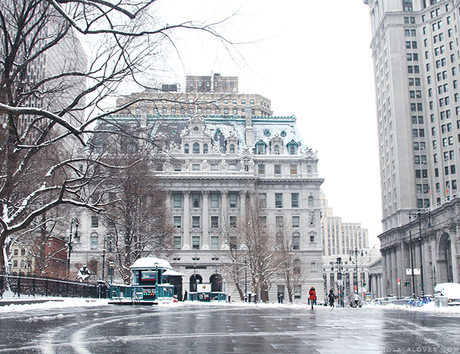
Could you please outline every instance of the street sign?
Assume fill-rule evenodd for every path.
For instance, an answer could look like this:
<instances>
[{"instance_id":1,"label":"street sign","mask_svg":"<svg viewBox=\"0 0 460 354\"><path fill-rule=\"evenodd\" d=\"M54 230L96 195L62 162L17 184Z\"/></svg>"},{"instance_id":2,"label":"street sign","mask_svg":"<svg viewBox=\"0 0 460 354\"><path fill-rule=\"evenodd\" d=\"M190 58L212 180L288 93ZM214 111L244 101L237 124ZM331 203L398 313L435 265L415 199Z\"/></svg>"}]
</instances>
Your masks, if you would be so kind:
<instances>
[{"instance_id":1,"label":"street sign","mask_svg":"<svg viewBox=\"0 0 460 354\"><path fill-rule=\"evenodd\" d=\"M412 271L414 271L413 274L416 275L420 275L420 269L418 268L416 268ZM406 269L406 275L412 275L411 269L407 268L409 269Z\"/></svg>"},{"instance_id":2,"label":"street sign","mask_svg":"<svg viewBox=\"0 0 460 354\"><path fill-rule=\"evenodd\" d=\"M339 286L342 286L343 284L343 280L338 280L337 282Z\"/></svg>"}]
</instances>

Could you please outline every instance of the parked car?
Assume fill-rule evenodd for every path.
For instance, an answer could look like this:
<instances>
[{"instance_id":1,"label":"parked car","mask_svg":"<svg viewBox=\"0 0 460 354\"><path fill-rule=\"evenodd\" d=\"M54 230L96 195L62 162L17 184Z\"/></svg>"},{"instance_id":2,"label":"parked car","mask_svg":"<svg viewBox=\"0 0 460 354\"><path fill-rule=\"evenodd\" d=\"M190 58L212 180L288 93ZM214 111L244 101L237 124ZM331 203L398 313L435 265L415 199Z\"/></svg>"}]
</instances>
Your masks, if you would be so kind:
<instances>
[{"instance_id":1,"label":"parked car","mask_svg":"<svg viewBox=\"0 0 460 354\"><path fill-rule=\"evenodd\" d=\"M448 304L449 306L460 305L460 284L456 283L440 283L442 284L437 284L435 287L435 297L442 296L447 297Z\"/></svg>"}]
</instances>

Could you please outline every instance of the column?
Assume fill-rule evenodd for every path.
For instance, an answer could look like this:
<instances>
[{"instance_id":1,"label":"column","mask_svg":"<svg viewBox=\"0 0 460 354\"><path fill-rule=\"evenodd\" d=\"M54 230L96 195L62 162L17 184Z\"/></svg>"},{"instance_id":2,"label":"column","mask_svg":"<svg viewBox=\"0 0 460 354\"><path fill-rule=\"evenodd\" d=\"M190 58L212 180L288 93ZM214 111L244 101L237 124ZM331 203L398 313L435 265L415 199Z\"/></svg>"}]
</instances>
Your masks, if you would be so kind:
<instances>
[{"instance_id":1,"label":"column","mask_svg":"<svg viewBox=\"0 0 460 354\"><path fill-rule=\"evenodd\" d=\"M391 249L391 269L390 288L391 294L393 294L393 296L397 296L398 293L397 288L397 271L396 252L396 247L394 244Z\"/></svg>"},{"instance_id":2,"label":"column","mask_svg":"<svg viewBox=\"0 0 460 354\"><path fill-rule=\"evenodd\" d=\"M209 250L210 248L209 224L210 220L209 219L209 191L204 191L202 192L203 200L203 213L202 228L203 232L202 235L202 246L201 248L205 250Z\"/></svg>"},{"instance_id":3,"label":"column","mask_svg":"<svg viewBox=\"0 0 460 354\"><path fill-rule=\"evenodd\" d=\"M221 192L222 206L222 218L227 218L224 223L224 220L221 221L222 225L228 225L229 221L228 210L228 191L223 191Z\"/></svg>"},{"instance_id":4,"label":"column","mask_svg":"<svg viewBox=\"0 0 460 354\"><path fill-rule=\"evenodd\" d=\"M403 286L404 282L405 275L404 260L403 254L404 252L404 244L401 240L401 242L397 247L397 276L400 280L400 285L398 285L398 296L404 296Z\"/></svg>"},{"instance_id":5,"label":"column","mask_svg":"<svg viewBox=\"0 0 460 354\"><path fill-rule=\"evenodd\" d=\"M433 287L437 282L437 277L438 267L437 265L438 253L436 242L436 236L437 232L435 231L434 235L431 239L431 255L432 267L431 271L432 275L432 279Z\"/></svg>"},{"instance_id":6,"label":"column","mask_svg":"<svg viewBox=\"0 0 460 354\"><path fill-rule=\"evenodd\" d=\"M382 249L381 254L382 252L382 267L383 285L382 292L383 294L388 293L387 288L387 249Z\"/></svg>"},{"instance_id":7,"label":"column","mask_svg":"<svg viewBox=\"0 0 460 354\"><path fill-rule=\"evenodd\" d=\"M451 258L452 269L453 281L454 283L458 283L459 279L458 271L458 267L457 254L458 256L457 248L457 244L458 246L457 240L459 236L459 228L458 223L455 228L455 235L454 237L450 236L451 242L451 254L452 260Z\"/></svg>"},{"instance_id":8,"label":"column","mask_svg":"<svg viewBox=\"0 0 460 354\"><path fill-rule=\"evenodd\" d=\"M184 226L183 245L183 249L186 250L191 250L190 233L190 193L191 192L187 191L183 193L184 199L184 203L183 207L184 213L183 212L184 217L183 228Z\"/></svg>"}]
</instances>

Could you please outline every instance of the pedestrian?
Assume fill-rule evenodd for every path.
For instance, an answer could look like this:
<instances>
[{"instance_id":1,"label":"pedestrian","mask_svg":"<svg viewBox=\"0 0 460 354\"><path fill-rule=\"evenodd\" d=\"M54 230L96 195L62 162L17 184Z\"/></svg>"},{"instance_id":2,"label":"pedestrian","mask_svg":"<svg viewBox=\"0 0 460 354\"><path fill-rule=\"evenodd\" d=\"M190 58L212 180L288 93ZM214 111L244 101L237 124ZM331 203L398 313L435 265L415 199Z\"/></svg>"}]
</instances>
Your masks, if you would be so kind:
<instances>
[{"instance_id":1,"label":"pedestrian","mask_svg":"<svg viewBox=\"0 0 460 354\"><path fill-rule=\"evenodd\" d=\"M187 301L188 299L187 298L188 294L187 291L185 291L183 301Z\"/></svg>"},{"instance_id":2,"label":"pedestrian","mask_svg":"<svg viewBox=\"0 0 460 354\"><path fill-rule=\"evenodd\" d=\"M333 292L333 289L331 289L328 296L329 298L329 305L332 307L334 307L335 295Z\"/></svg>"},{"instance_id":3,"label":"pedestrian","mask_svg":"<svg viewBox=\"0 0 460 354\"><path fill-rule=\"evenodd\" d=\"M315 288L314 289L313 285L309 291L309 301L311 305L311 308L313 311L314 305L316 305L316 298L317 300Z\"/></svg>"},{"instance_id":4,"label":"pedestrian","mask_svg":"<svg viewBox=\"0 0 460 354\"><path fill-rule=\"evenodd\" d=\"M355 303L355 307L358 307L359 305L359 303L360 299L359 294L355 293L354 298Z\"/></svg>"}]
</instances>

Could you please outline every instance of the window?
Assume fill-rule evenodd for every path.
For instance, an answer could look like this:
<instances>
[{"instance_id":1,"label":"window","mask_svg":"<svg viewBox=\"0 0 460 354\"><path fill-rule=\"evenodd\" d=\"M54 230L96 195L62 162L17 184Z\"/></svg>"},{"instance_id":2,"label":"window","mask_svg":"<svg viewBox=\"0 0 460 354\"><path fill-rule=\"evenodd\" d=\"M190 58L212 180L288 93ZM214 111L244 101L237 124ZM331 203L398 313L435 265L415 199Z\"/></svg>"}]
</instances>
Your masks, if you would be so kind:
<instances>
[{"instance_id":1,"label":"window","mask_svg":"<svg viewBox=\"0 0 460 354\"><path fill-rule=\"evenodd\" d=\"M192 164L192 171L200 171L200 164Z\"/></svg>"},{"instance_id":2,"label":"window","mask_svg":"<svg viewBox=\"0 0 460 354\"><path fill-rule=\"evenodd\" d=\"M263 164L259 164L258 167L258 174L265 174L265 165Z\"/></svg>"},{"instance_id":3,"label":"window","mask_svg":"<svg viewBox=\"0 0 460 354\"><path fill-rule=\"evenodd\" d=\"M299 206L299 193L291 193L291 207L294 208L298 208Z\"/></svg>"},{"instance_id":4,"label":"window","mask_svg":"<svg viewBox=\"0 0 460 354\"><path fill-rule=\"evenodd\" d=\"M200 152L200 148L199 143L195 143L197 142L193 143L193 154L199 154Z\"/></svg>"},{"instance_id":5,"label":"window","mask_svg":"<svg viewBox=\"0 0 460 354\"><path fill-rule=\"evenodd\" d=\"M184 147L184 153L187 154L189 153L189 144L185 144Z\"/></svg>"},{"instance_id":6,"label":"window","mask_svg":"<svg viewBox=\"0 0 460 354\"><path fill-rule=\"evenodd\" d=\"M229 193L229 207L232 208L236 208L237 206L237 193Z\"/></svg>"},{"instance_id":7,"label":"window","mask_svg":"<svg viewBox=\"0 0 460 354\"><path fill-rule=\"evenodd\" d=\"M200 237L198 236L192 236L192 249L199 250L200 248Z\"/></svg>"},{"instance_id":8,"label":"window","mask_svg":"<svg viewBox=\"0 0 460 354\"><path fill-rule=\"evenodd\" d=\"M232 144L230 146L229 152L230 150L230 154L234 154L235 152L235 146L236 145Z\"/></svg>"},{"instance_id":9,"label":"window","mask_svg":"<svg viewBox=\"0 0 460 354\"><path fill-rule=\"evenodd\" d=\"M192 216L192 228L200 228L200 216Z\"/></svg>"},{"instance_id":10,"label":"window","mask_svg":"<svg viewBox=\"0 0 460 354\"><path fill-rule=\"evenodd\" d=\"M275 145L274 148L274 154L278 154L276 155L280 154L280 147L279 145Z\"/></svg>"},{"instance_id":11,"label":"window","mask_svg":"<svg viewBox=\"0 0 460 354\"><path fill-rule=\"evenodd\" d=\"M218 171L218 164L211 164L211 171Z\"/></svg>"},{"instance_id":12,"label":"window","mask_svg":"<svg viewBox=\"0 0 460 354\"><path fill-rule=\"evenodd\" d=\"M208 144L205 143L203 146L203 154L207 154L208 152Z\"/></svg>"},{"instance_id":13,"label":"window","mask_svg":"<svg viewBox=\"0 0 460 354\"><path fill-rule=\"evenodd\" d=\"M308 205L309 207L313 207L314 205L314 200L313 196L309 196L308 201Z\"/></svg>"},{"instance_id":14,"label":"window","mask_svg":"<svg viewBox=\"0 0 460 354\"><path fill-rule=\"evenodd\" d=\"M217 193L211 193L211 208L218 208L219 206L219 194Z\"/></svg>"},{"instance_id":15,"label":"window","mask_svg":"<svg viewBox=\"0 0 460 354\"><path fill-rule=\"evenodd\" d=\"M200 194L198 193L192 193L192 207L195 208L199 208L200 206Z\"/></svg>"},{"instance_id":16,"label":"window","mask_svg":"<svg viewBox=\"0 0 460 354\"><path fill-rule=\"evenodd\" d=\"M181 228L181 216L175 216L173 217L174 227L179 228Z\"/></svg>"},{"instance_id":17,"label":"window","mask_svg":"<svg viewBox=\"0 0 460 354\"><path fill-rule=\"evenodd\" d=\"M237 227L237 216L230 216L230 227L235 228Z\"/></svg>"},{"instance_id":18,"label":"window","mask_svg":"<svg viewBox=\"0 0 460 354\"><path fill-rule=\"evenodd\" d=\"M98 228L98 217L96 216L91 216L91 228Z\"/></svg>"},{"instance_id":19,"label":"window","mask_svg":"<svg viewBox=\"0 0 460 354\"><path fill-rule=\"evenodd\" d=\"M284 226L283 216L277 216L275 217L276 227L281 228Z\"/></svg>"},{"instance_id":20,"label":"window","mask_svg":"<svg viewBox=\"0 0 460 354\"><path fill-rule=\"evenodd\" d=\"M98 234L96 232L92 232L90 235L90 249L93 250L97 250L98 246Z\"/></svg>"},{"instance_id":21,"label":"window","mask_svg":"<svg viewBox=\"0 0 460 354\"><path fill-rule=\"evenodd\" d=\"M173 196L173 204L174 208L181 208L181 194L177 193L174 193Z\"/></svg>"},{"instance_id":22,"label":"window","mask_svg":"<svg viewBox=\"0 0 460 354\"><path fill-rule=\"evenodd\" d=\"M297 232L293 234L292 239L293 250L299 250L300 248L300 236Z\"/></svg>"},{"instance_id":23,"label":"window","mask_svg":"<svg viewBox=\"0 0 460 354\"><path fill-rule=\"evenodd\" d=\"M218 228L219 226L219 217L217 216L211 216L211 228Z\"/></svg>"},{"instance_id":24,"label":"window","mask_svg":"<svg viewBox=\"0 0 460 354\"><path fill-rule=\"evenodd\" d=\"M283 206L282 195L283 197L282 193L275 193L275 207L278 208L282 208Z\"/></svg>"},{"instance_id":25,"label":"window","mask_svg":"<svg viewBox=\"0 0 460 354\"><path fill-rule=\"evenodd\" d=\"M299 228L300 226L300 216L292 216L292 227L295 228Z\"/></svg>"},{"instance_id":26,"label":"window","mask_svg":"<svg viewBox=\"0 0 460 354\"><path fill-rule=\"evenodd\" d=\"M211 236L211 249L214 250L218 250L219 248L219 237L217 236Z\"/></svg>"},{"instance_id":27,"label":"window","mask_svg":"<svg viewBox=\"0 0 460 354\"><path fill-rule=\"evenodd\" d=\"M174 236L174 248L177 249L181 249L181 237L179 236Z\"/></svg>"},{"instance_id":28,"label":"window","mask_svg":"<svg viewBox=\"0 0 460 354\"><path fill-rule=\"evenodd\" d=\"M281 165L277 164L275 164L274 167L274 174L276 175L280 175L281 173Z\"/></svg>"},{"instance_id":29,"label":"window","mask_svg":"<svg viewBox=\"0 0 460 354\"><path fill-rule=\"evenodd\" d=\"M290 171L291 175L296 175L297 173L297 165L291 165L291 167Z\"/></svg>"},{"instance_id":30,"label":"window","mask_svg":"<svg viewBox=\"0 0 460 354\"><path fill-rule=\"evenodd\" d=\"M261 208L266 208L266 193L259 193L259 204Z\"/></svg>"}]
</instances>

